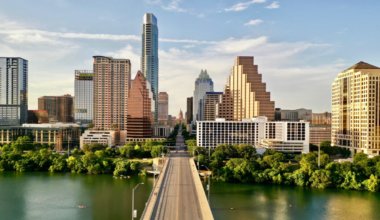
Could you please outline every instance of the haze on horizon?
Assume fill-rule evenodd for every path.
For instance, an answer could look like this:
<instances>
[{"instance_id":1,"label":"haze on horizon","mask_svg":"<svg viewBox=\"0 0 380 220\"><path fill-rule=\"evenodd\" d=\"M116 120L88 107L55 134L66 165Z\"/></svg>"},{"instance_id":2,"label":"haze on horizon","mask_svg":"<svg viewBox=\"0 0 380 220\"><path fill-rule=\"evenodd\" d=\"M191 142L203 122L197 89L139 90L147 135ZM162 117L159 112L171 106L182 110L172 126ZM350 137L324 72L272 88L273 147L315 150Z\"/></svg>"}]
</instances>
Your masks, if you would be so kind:
<instances>
[{"instance_id":1,"label":"haze on horizon","mask_svg":"<svg viewBox=\"0 0 380 220\"><path fill-rule=\"evenodd\" d=\"M339 72L362 60L376 66L380 65L379 50L380 29L376 28L376 23L380 18L377 12L380 2L374 0L356 1L341 0L325 2L319 1L224 0L206 1L166 0L148 0L140 1L126 0L94 1L76 0L2 0L0 11L0 56L17 56L29 60L29 109L37 109L37 98L44 95L53 95L74 94L74 69L92 69L92 55L101 55L130 59L132 64L132 79L140 66L142 19L144 13L151 12L158 18L159 40L159 90L169 92L169 113L176 116L181 109L186 112L186 97L193 96L194 82L202 69L206 69L214 81L215 91L222 91L237 55L253 56L276 106L284 109L311 108L314 112L331 111L331 83Z\"/></svg>"}]
</instances>

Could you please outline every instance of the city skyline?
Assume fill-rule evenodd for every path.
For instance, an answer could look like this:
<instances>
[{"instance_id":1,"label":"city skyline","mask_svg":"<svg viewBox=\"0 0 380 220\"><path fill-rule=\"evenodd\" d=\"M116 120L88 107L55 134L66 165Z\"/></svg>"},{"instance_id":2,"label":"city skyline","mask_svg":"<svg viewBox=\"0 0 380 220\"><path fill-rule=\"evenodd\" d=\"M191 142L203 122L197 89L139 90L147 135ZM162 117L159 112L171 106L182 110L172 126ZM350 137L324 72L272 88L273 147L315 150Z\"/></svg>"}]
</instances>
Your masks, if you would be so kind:
<instances>
[{"instance_id":1,"label":"city skyline","mask_svg":"<svg viewBox=\"0 0 380 220\"><path fill-rule=\"evenodd\" d=\"M187 1L169 1L113 2L118 4L110 4L95 0L93 6L86 2L65 0L47 1L40 0L33 3L35 7L31 7L30 2L24 1L6 1L0 11L0 18L4 21L0 25L0 46L1 56L10 56L22 57L29 60L29 109L36 109L38 97L48 95L74 94L74 79L70 77L75 69L90 69L93 55L102 55L131 60L133 74L139 69L141 53L141 18L145 12L153 12L160 21L160 91L167 91L171 98L170 102L169 113L175 116L179 109L186 109L186 97L191 96L193 89L193 83L184 83L178 88L178 82L194 82L201 69L208 69L215 84L215 91L222 91L234 60L237 55L255 56L258 65L276 106L286 109L310 108L317 112L331 111L331 83L338 73L345 67L362 60L379 66L380 59L375 56L380 46L375 42L380 32L370 27L377 18L376 11L377 2L371 1L365 5L359 3L343 1L324 3L295 1L291 2L258 0L250 1L223 1L191 3ZM359 12L361 17L337 16L337 14ZM88 6L85 14L81 8Z\"/></svg>"}]
</instances>

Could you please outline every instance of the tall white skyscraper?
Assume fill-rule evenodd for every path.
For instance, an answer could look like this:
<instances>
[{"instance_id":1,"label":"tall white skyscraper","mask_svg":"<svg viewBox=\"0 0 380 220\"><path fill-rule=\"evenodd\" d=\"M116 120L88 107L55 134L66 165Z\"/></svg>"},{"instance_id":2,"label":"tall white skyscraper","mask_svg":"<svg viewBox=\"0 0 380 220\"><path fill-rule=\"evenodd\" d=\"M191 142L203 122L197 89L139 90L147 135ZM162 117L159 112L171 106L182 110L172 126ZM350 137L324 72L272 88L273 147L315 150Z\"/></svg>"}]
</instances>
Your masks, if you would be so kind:
<instances>
[{"instance_id":1,"label":"tall white skyscraper","mask_svg":"<svg viewBox=\"0 0 380 220\"><path fill-rule=\"evenodd\" d=\"M0 125L5 126L11 126L20 125L27 122L28 101L27 97L28 93L28 61L24 59L17 57L0 57Z\"/></svg>"},{"instance_id":2,"label":"tall white skyscraper","mask_svg":"<svg viewBox=\"0 0 380 220\"><path fill-rule=\"evenodd\" d=\"M141 69L143 74L150 84L152 89L153 97L155 103L154 110L154 121L157 122L158 118L158 75L159 62L158 57L158 33L157 20L155 16L151 13L146 13L143 18L142 46Z\"/></svg>"},{"instance_id":3,"label":"tall white skyscraper","mask_svg":"<svg viewBox=\"0 0 380 220\"><path fill-rule=\"evenodd\" d=\"M92 123L93 117L93 75L94 75L92 70L75 70L74 97L74 116L75 122L79 123L86 124Z\"/></svg>"},{"instance_id":4,"label":"tall white skyscraper","mask_svg":"<svg viewBox=\"0 0 380 220\"><path fill-rule=\"evenodd\" d=\"M203 99L207 91L208 92L212 92L214 91L213 86L213 82L209 75L208 76L207 70L201 70L200 76L196 79L195 83L195 87L193 99L193 121L202 120L203 112L202 113L203 107Z\"/></svg>"}]
</instances>

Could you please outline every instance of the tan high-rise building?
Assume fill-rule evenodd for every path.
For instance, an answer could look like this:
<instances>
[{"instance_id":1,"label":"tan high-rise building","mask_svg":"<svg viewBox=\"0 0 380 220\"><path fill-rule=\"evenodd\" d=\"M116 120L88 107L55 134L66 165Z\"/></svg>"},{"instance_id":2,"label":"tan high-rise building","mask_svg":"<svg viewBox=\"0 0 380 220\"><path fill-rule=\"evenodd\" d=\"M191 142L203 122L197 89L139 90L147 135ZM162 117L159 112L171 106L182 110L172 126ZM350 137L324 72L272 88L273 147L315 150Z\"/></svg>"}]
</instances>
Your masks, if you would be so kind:
<instances>
[{"instance_id":1,"label":"tan high-rise building","mask_svg":"<svg viewBox=\"0 0 380 220\"><path fill-rule=\"evenodd\" d=\"M168 93L166 92L160 92L158 95L158 118L159 124L167 124L168 116Z\"/></svg>"},{"instance_id":2,"label":"tan high-rise building","mask_svg":"<svg viewBox=\"0 0 380 220\"><path fill-rule=\"evenodd\" d=\"M42 110L47 111L48 115L48 121L51 122L62 122L67 123L74 122L73 111L73 98L72 96L67 94L68 95L58 96L45 96L38 98L38 110Z\"/></svg>"},{"instance_id":3,"label":"tan high-rise building","mask_svg":"<svg viewBox=\"0 0 380 220\"><path fill-rule=\"evenodd\" d=\"M232 114L232 119L239 121L239 120L251 118L259 116L266 116L270 121L274 120L274 114L275 110L274 105L274 101L270 101L270 92L266 92L266 84L262 80L262 75L258 73L258 66L254 64L254 56L237 56L235 64L233 67L227 83L228 87L230 91L233 103Z\"/></svg>"},{"instance_id":4,"label":"tan high-rise building","mask_svg":"<svg viewBox=\"0 0 380 220\"><path fill-rule=\"evenodd\" d=\"M134 80L132 81L128 99L128 114L127 137L130 138L148 138L152 137L153 133L152 125L153 121L153 117L152 112L154 109L153 94L151 90L150 83L146 79L142 73L143 72L138 71L136 75Z\"/></svg>"},{"instance_id":5,"label":"tan high-rise building","mask_svg":"<svg viewBox=\"0 0 380 220\"><path fill-rule=\"evenodd\" d=\"M223 118L228 121L232 121L233 119L233 102L232 95L228 86L229 85L227 85L221 98L219 103L217 105L217 118Z\"/></svg>"},{"instance_id":6,"label":"tan high-rise building","mask_svg":"<svg viewBox=\"0 0 380 220\"><path fill-rule=\"evenodd\" d=\"M94 83L94 128L97 130L116 130L125 131L127 128L127 115L128 107L127 103L130 84L130 75L131 65L129 59L115 59L111 57L99 56L94 56L94 65L93 63L94 77L93 79Z\"/></svg>"},{"instance_id":7,"label":"tan high-rise building","mask_svg":"<svg viewBox=\"0 0 380 220\"><path fill-rule=\"evenodd\" d=\"M338 74L332 85L332 145L350 149L354 153L363 152L369 155L380 155L380 68L364 62L360 62Z\"/></svg>"},{"instance_id":8,"label":"tan high-rise building","mask_svg":"<svg viewBox=\"0 0 380 220\"><path fill-rule=\"evenodd\" d=\"M223 94L222 92L206 92L205 96L204 97L204 107L203 105L204 110L202 111L203 113L203 120L208 121L214 121L217 117L218 113L217 112L217 108L218 104L221 100L221 98Z\"/></svg>"}]
</instances>

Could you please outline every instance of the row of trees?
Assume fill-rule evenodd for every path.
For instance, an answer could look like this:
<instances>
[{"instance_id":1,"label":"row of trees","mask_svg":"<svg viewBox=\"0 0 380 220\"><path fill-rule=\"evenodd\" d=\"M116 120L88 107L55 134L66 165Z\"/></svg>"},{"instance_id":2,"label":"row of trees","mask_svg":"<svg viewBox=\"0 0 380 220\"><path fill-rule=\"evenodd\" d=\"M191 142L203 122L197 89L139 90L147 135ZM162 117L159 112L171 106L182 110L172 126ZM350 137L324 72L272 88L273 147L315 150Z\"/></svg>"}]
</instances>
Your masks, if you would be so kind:
<instances>
[{"instance_id":1,"label":"row of trees","mask_svg":"<svg viewBox=\"0 0 380 220\"><path fill-rule=\"evenodd\" d=\"M195 156L196 160L199 160L200 164L204 164L212 169L214 178L221 181L231 182L252 183L278 184L317 188L322 189L331 187L336 188L360 190L367 190L373 192L379 191L380 181L380 156L372 158L368 158L366 154L360 153L355 155L352 162L334 162L329 155L322 151L320 158L320 167L318 167L318 152L313 152L301 155L287 154L268 150L262 155L257 154L254 147L247 145L219 145L212 153L209 160L207 150L202 148L194 148Z\"/></svg>"},{"instance_id":2,"label":"row of trees","mask_svg":"<svg viewBox=\"0 0 380 220\"><path fill-rule=\"evenodd\" d=\"M19 147L31 143L26 137L19 137L16 141L10 144L0 147L0 171L15 171L19 172L34 171L65 172L96 174L112 174L115 176L131 175L140 171L150 163L144 163L144 160L135 160L141 158L159 157L163 153L167 153L161 142L147 142L143 144L130 143L120 148L112 148L97 144L89 145L85 146L83 150L75 149L71 152L70 157L66 154L59 154L47 147L41 146L38 148L27 149L24 147Z\"/></svg>"}]
</instances>

